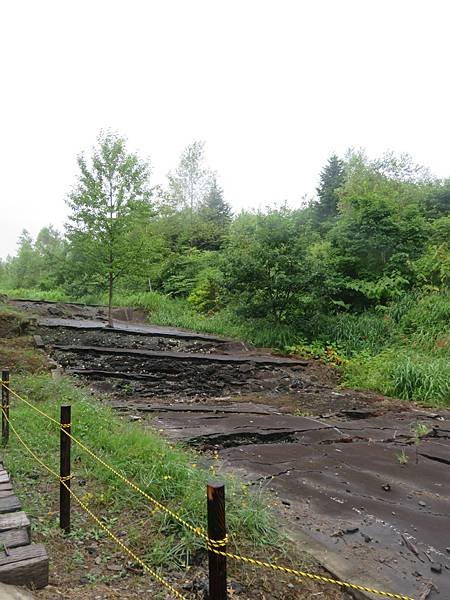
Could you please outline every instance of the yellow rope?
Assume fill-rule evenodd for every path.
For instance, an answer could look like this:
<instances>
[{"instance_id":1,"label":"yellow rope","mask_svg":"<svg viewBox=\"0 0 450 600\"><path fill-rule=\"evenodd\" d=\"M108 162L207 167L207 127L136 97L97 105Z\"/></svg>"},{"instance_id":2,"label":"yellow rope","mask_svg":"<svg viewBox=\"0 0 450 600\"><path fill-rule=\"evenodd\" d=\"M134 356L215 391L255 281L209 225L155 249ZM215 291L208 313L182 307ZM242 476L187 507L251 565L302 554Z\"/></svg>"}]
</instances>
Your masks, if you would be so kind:
<instances>
[{"instance_id":1,"label":"yellow rope","mask_svg":"<svg viewBox=\"0 0 450 600\"><path fill-rule=\"evenodd\" d=\"M334 584L344 588L367 592L381 596L398 600L414 600L413 598L405 595L390 593L371 588L334 579L315 574L294 569L248 557L218 550L208 546L208 549L215 554L258 567L262 567L294 575L300 578L306 578L325 583Z\"/></svg>"},{"instance_id":2,"label":"yellow rope","mask_svg":"<svg viewBox=\"0 0 450 600\"><path fill-rule=\"evenodd\" d=\"M9 391L17 398L24 402L31 408L35 411L54 423L59 426L60 426L60 422L43 411L41 410L26 399L22 397L9 387L7 387L8 391Z\"/></svg>"},{"instance_id":3,"label":"yellow rope","mask_svg":"<svg viewBox=\"0 0 450 600\"><path fill-rule=\"evenodd\" d=\"M3 411L8 422L12 430L20 442L31 456L46 470L57 479L60 481L70 494L81 507L96 523L117 545L135 561L158 582L169 590L173 595L181 600L186 600L188 599L166 581L152 569L139 557L129 548L112 532L102 522L70 488L66 483L66 477L61 477L50 467L43 462L26 443L19 434L10 420Z\"/></svg>"},{"instance_id":4,"label":"yellow rope","mask_svg":"<svg viewBox=\"0 0 450 600\"><path fill-rule=\"evenodd\" d=\"M398 600L415 600L408 596L386 592L367 587L349 583L311 573L306 572L244 556L226 552L218 549L226 546L228 541L228 536L221 540L213 540L208 537L203 528L193 526L176 513L165 506L125 477L113 467L107 463L81 442L66 430L62 429L67 436L94 459L114 474L125 483L148 500L159 509L169 515L178 522L198 536L203 539L208 550L218 555L255 566L283 572L294 575L301 578L306 578L327 583L338 585L345 588L368 592L381 596ZM61 427L60 423L36 407L31 403L14 392L15 396L24 401L32 408Z\"/></svg>"},{"instance_id":5,"label":"yellow rope","mask_svg":"<svg viewBox=\"0 0 450 600\"><path fill-rule=\"evenodd\" d=\"M193 526L176 513L165 506L149 494L140 488L97 455L88 447L63 428L64 433L76 444L104 467L109 470L130 487L145 498L160 510L170 516L198 536L202 538L206 542L217 547L222 547L227 544L227 540L210 540L202 528ZM10 390L16 397L27 404L31 408L54 423L61 427L61 424L55 419L12 390Z\"/></svg>"}]
</instances>

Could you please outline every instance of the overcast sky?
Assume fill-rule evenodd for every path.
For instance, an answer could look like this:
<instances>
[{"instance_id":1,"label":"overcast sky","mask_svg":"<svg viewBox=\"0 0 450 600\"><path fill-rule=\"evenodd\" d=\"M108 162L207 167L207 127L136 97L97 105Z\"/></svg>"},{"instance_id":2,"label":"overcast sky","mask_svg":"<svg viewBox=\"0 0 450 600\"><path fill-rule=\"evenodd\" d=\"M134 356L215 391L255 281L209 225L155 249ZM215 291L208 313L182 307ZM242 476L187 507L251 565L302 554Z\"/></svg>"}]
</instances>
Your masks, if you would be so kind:
<instances>
[{"instance_id":1,"label":"overcast sky","mask_svg":"<svg viewBox=\"0 0 450 600\"><path fill-rule=\"evenodd\" d=\"M76 154L91 147L101 128L111 128L128 137L130 148L151 159L153 166L153 183L164 183L167 172L175 166L182 149L193 140L205 140L208 165L217 171L227 199L235 209L260 207L285 200L292 206L314 193L319 172L331 152L344 153L349 146L364 147L372 157L388 150L408 152L439 176L450 175L449 21L450 6L447 0L121 0L3 0L0 4L0 177L1 213L0 257L15 251L18 234L26 227L34 236L41 227L51 223L60 228L66 216L65 196L76 179Z\"/></svg>"}]
</instances>

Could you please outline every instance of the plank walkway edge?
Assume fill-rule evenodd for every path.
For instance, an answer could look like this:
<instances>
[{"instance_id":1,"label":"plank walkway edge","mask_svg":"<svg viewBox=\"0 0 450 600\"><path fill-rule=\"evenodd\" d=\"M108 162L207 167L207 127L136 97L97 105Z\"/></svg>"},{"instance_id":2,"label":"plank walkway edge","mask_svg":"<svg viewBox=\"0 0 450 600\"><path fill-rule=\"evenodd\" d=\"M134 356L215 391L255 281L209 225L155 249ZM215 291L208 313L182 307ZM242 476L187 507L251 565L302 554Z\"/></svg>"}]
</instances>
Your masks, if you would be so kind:
<instances>
[{"instance_id":1,"label":"plank walkway edge","mask_svg":"<svg viewBox=\"0 0 450 600\"><path fill-rule=\"evenodd\" d=\"M0 549L0 583L29 587L33 589L39 589L48 585L49 569L49 558L43 545L31 543L31 524L26 514L21 509L21 503L18 497L14 494L9 475L5 470L2 463L0 463Z\"/></svg>"},{"instance_id":2,"label":"plank walkway edge","mask_svg":"<svg viewBox=\"0 0 450 600\"><path fill-rule=\"evenodd\" d=\"M39 544L31 544L21 547L9 549L7 554L4 552L0 553L0 582L13 585L24 585L35 589L39 589L48 585L49 561L47 553L43 545Z\"/></svg>"}]
</instances>

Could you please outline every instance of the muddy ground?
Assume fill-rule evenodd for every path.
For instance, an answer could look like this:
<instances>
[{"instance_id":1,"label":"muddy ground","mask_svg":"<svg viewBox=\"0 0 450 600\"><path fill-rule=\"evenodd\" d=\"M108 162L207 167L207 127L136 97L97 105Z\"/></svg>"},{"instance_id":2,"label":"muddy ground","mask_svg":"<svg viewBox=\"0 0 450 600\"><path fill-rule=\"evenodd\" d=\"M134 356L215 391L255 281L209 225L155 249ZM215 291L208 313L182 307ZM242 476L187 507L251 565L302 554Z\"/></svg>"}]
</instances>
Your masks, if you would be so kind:
<instances>
[{"instance_id":1,"label":"muddy ground","mask_svg":"<svg viewBox=\"0 0 450 600\"><path fill-rule=\"evenodd\" d=\"M90 381L93 386L107 393L112 405L134 420L142 420L145 427L161 429L171 439L181 440L201 450L218 452L225 467L236 473L252 487L263 487L276 499L292 536L339 578L420 600L450 598L449 474L450 456L450 413L444 410L432 412L369 392L339 389L337 372L317 362L275 356L226 339L175 329L144 325L141 313L121 308L113 330L106 328L104 307L21 302L17 305L40 315L41 323L36 341L50 353L58 367ZM415 432L419 424L426 426L428 433L419 441Z\"/></svg>"}]
</instances>

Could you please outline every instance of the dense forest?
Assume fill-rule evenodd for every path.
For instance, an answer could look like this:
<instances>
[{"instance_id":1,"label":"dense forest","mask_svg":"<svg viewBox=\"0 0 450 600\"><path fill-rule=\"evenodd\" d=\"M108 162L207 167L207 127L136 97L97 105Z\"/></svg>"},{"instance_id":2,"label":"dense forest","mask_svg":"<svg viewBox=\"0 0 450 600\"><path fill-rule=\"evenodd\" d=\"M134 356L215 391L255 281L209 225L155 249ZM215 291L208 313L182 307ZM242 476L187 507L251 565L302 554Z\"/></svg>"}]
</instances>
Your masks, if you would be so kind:
<instances>
[{"instance_id":1,"label":"dense forest","mask_svg":"<svg viewBox=\"0 0 450 600\"><path fill-rule=\"evenodd\" d=\"M350 151L343 157L332 155L322 170L316 197L293 208L281 206L260 211L244 210L234 215L214 172L205 166L204 145L197 141L186 148L164 186L153 186L150 164L127 150L125 139L111 132L101 134L91 156L78 156L79 176L67 198L70 214L63 234L51 226L42 229L34 240L25 230L19 239L17 253L0 263L0 289L9 295L126 304L145 307L153 321L190 327L242 337L257 344L332 362L342 369L344 384L368 388L406 399L436 404L450 403L450 179L437 179L407 156L389 154L372 161L361 151Z\"/></svg>"}]
</instances>

